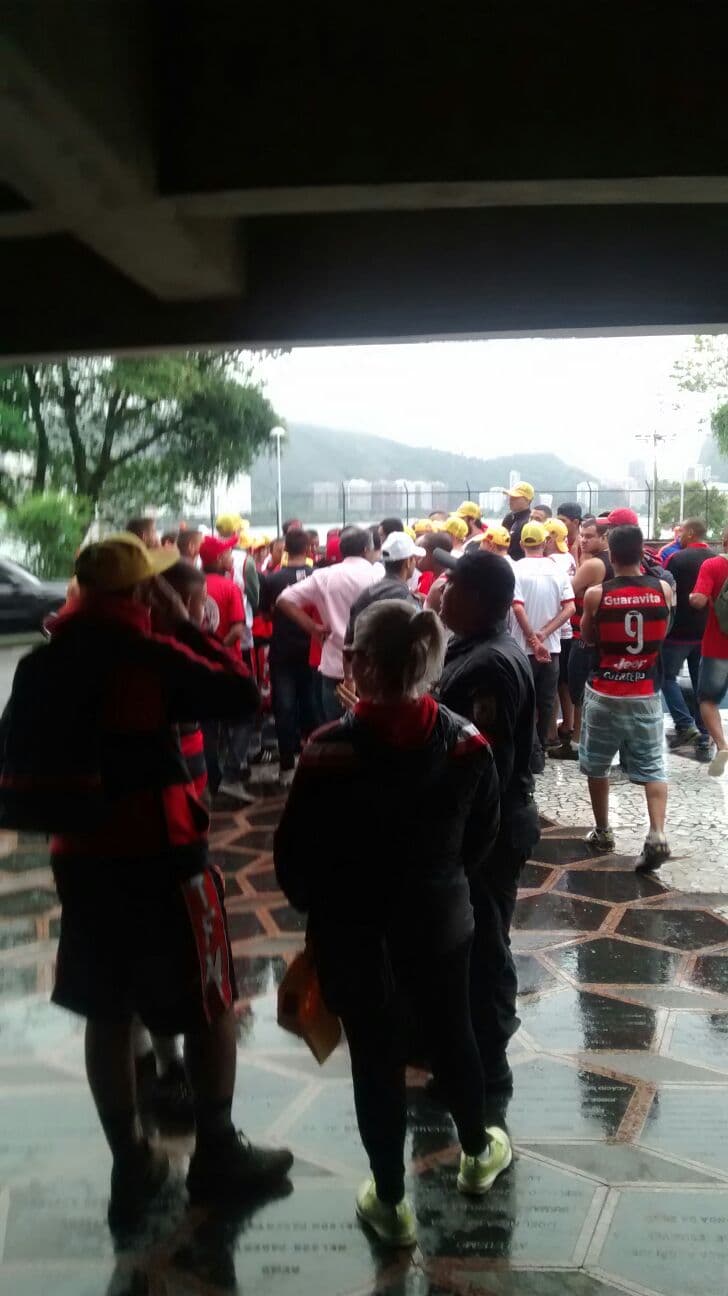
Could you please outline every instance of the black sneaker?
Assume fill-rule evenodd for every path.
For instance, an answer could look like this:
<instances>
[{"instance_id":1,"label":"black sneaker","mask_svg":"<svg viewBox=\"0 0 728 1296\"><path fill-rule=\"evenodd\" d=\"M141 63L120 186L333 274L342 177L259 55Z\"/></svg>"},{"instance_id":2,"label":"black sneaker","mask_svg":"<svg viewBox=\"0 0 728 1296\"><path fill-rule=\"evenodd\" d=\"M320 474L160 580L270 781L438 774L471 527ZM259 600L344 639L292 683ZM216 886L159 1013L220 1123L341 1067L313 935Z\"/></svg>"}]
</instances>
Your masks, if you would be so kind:
<instances>
[{"instance_id":1,"label":"black sneaker","mask_svg":"<svg viewBox=\"0 0 728 1296\"><path fill-rule=\"evenodd\" d=\"M570 740L566 739L560 742L558 746L549 749L547 753L550 759L559 760L577 761L579 757L578 749L572 746Z\"/></svg>"},{"instance_id":2,"label":"black sneaker","mask_svg":"<svg viewBox=\"0 0 728 1296\"><path fill-rule=\"evenodd\" d=\"M642 851L635 862L635 872L640 873L658 870L662 863L670 858L671 852L666 840L655 842L645 841Z\"/></svg>"},{"instance_id":3,"label":"black sneaker","mask_svg":"<svg viewBox=\"0 0 728 1296\"><path fill-rule=\"evenodd\" d=\"M233 1131L230 1136L205 1148L197 1148L192 1157L187 1178L188 1193L192 1203L220 1202L224 1204L254 1196L273 1187L286 1177L293 1163L293 1154L287 1149L269 1149L254 1146L239 1132Z\"/></svg>"},{"instance_id":4,"label":"black sneaker","mask_svg":"<svg viewBox=\"0 0 728 1296\"><path fill-rule=\"evenodd\" d=\"M182 1133L194 1131L195 1125L194 1110L192 1093L183 1064L177 1061L170 1064L162 1077L155 1076L155 1082L151 1093L149 1107L161 1127Z\"/></svg>"},{"instance_id":5,"label":"black sneaker","mask_svg":"<svg viewBox=\"0 0 728 1296\"><path fill-rule=\"evenodd\" d=\"M711 743L697 742L694 749L696 760L700 763L708 764L712 761L713 749Z\"/></svg>"},{"instance_id":6,"label":"black sneaker","mask_svg":"<svg viewBox=\"0 0 728 1296\"><path fill-rule=\"evenodd\" d=\"M677 729L667 734L667 742L670 750L675 750L681 747L691 745L697 742L700 738L700 732L695 724L686 728Z\"/></svg>"},{"instance_id":7,"label":"black sneaker","mask_svg":"<svg viewBox=\"0 0 728 1296\"><path fill-rule=\"evenodd\" d=\"M108 1222L112 1231L133 1228L141 1219L146 1209L166 1182L169 1172L169 1161L166 1153L149 1145L145 1139L127 1156L115 1158L112 1168L110 1200L108 1210Z\"/></svg>"}]
</instances>

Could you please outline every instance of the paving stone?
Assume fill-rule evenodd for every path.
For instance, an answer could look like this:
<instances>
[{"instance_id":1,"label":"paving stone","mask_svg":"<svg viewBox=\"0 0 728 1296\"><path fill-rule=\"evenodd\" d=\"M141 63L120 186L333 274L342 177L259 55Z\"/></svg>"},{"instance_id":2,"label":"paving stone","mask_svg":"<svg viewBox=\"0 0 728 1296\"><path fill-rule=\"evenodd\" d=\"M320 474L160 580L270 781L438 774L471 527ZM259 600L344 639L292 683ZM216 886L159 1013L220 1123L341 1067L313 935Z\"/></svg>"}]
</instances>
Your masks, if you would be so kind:
<instances>
[{"instance_id":1,"label":"paving stone","mask_svg":"<svg viewBox=\"0 0 728 1296\"><path fill-rule=\"evenodd\" d=\"M619 934L634 937L680 949L696 949L728 942L728 924L713 914L697 910L683 910L676 908L655 910L649 909L634 909L627 912L622 919L617 930Z\"/></svg>"},{"instance_id":2,"label":"paving stone","mask_svg":"<svg viewBox=\"0 0 728 1296\"><path fill-rule=\"evenodd\" d=\"M545 894L518 898L514 922L516 927L529 929L538 928L553 930L570 930L574 931L597 930L606 920L610 912L606 907L552 892Z\"/></svg>"},{"instance_id":3,"label":"paving stone","mask_svg":"<svg viewBox=\"0 0 728 1296\"><path fill-rule=\"evenodd\" d=\"M707 1188L689 1191L678 1188L665 1189L656 1194L632 1190L623 1190L598 1260L599 1266L609 1275L639 1284L642 1289L659 1292L663 1296L717 1296L726 1290L726 1235L728 1231L728 1192Z\"/></svg>"},{"instance_id":4,"label":"paving stone","mask_svg":"<svg viewBox=\"0 0 728 1296\"><path fill-rule=\"evenodd\" d=\"M665 890L653 877L637 874L633 870L617 871L573 869L564 871L554 890L584 897L618 903L629 902L661 894Z\"/></svg>"},{"instance_id":5,"label":"paving stone","mask_svg":"<svg viewBox=\"0 0 728 1296\"><path fill-rule=\"evenodd\" d=\"M603 937L551 951L549 959L580 982L599 984L650 985L669 984L675 975L679 961L678 955L644 945L620 940L609 937Z\"/></svg>"},{"instance_id":6,"label":"paving stone","mask_svg":"<svg viewBox=\"0 0 728 1296\"><path fill-rule=\"evenodd\" d=\"M629 1004L608 997L567 988L557 994L547 996L542 1000L523 1002L518 1008L523 1026L542 1048L552 1051L578 1052L593 1049L648 1049L653 1042L656 1024L655 1010L641 1005Z\"/></svg>"}]
</instances>

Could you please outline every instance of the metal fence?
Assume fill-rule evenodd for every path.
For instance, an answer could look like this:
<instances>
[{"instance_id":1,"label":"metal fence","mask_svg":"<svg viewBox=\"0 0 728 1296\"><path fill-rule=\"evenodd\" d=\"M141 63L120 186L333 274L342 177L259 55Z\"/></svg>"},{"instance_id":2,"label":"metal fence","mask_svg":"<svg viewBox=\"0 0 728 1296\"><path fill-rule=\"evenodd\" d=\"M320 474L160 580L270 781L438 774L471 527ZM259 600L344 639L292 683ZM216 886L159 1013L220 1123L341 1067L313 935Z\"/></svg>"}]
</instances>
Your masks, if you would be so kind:
<instances>
[{"instance_id":1,"label":"metal fence","mask_svg":"<svg viewBox=\"0 0 728 1296\"><path fill-rule=\"evenodd\" d=\"M299 492L282 492L282 518L278 518L275 494L256 493L251 519L254 525L279 530L282 522L290 518L300 519L306 525L338 525L374 523L388 517L396 517L409 524L434 512L452 513L465 500L473 500L481 506L484 518L490 521L500 520L509 508L504 493L466 481L457 489L434 486L426 490L403 483L387 488L360 489L343 482L321 489ZM683 518L689 516L702 518L712 536L718 536L728 520L728 497L708 484L698 483L653 487L647 482L642 489L622 489L584 483L577 487L540 488L535 497L534 506L547 501L554 512L565 502L579 502L583 515L597 516L618 507L629 507L636 512L646 535L656 539Z\"/></svg>"}]
</instances>

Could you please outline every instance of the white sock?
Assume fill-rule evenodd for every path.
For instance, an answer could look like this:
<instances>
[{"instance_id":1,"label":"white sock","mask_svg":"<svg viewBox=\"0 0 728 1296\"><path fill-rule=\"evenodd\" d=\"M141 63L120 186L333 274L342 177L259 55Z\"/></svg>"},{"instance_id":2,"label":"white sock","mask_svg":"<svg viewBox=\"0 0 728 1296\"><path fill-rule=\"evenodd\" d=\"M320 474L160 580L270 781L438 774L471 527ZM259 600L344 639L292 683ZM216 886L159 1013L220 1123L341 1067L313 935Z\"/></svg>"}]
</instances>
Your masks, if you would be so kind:
<instances>
[{"instance_id":1,"label":"white sock","mask_svg":"<svg viewBox=\"0 0 728 1296\"><path fill-rule=\"evenodd\" d=\"M660 832L655 829L650 829L646 839L649 844L662 844L666 842L666 836L664 832Z\"/></svg>"}]
</instances>

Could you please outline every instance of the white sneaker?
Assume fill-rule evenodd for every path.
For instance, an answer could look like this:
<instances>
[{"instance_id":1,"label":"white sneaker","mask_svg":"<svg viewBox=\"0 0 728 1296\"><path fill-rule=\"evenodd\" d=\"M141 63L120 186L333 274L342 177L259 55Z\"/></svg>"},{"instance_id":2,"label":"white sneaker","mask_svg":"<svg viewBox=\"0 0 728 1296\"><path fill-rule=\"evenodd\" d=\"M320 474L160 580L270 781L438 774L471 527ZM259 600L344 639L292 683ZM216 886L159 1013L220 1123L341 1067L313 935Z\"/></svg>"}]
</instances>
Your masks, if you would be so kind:
<instances>
[{"instance_id":1,"label":"white sneaker","mask_svg":"<svg viewBox=\"0 0 728 1296\"><path fill-rule=\"evenodd\" d=\"M717 778L722 775L728 763L728 750L718 750L708 766L708 774Z\"/></svg>"},{"instance_id":2,"label":"white sneaker","mask_svg":"<svg viewBox=\"0 0 728 1296\"><path fill-rule=\"evenodd\" d=\"M241 782L231 782L223 781L219 786L218 791L223 794L239 801L245 805L251 805L255 803L257 798L247 791Z\"/></svg>"}]
</instances>

